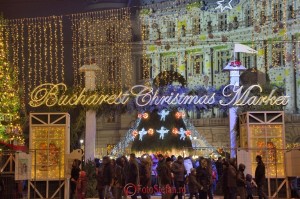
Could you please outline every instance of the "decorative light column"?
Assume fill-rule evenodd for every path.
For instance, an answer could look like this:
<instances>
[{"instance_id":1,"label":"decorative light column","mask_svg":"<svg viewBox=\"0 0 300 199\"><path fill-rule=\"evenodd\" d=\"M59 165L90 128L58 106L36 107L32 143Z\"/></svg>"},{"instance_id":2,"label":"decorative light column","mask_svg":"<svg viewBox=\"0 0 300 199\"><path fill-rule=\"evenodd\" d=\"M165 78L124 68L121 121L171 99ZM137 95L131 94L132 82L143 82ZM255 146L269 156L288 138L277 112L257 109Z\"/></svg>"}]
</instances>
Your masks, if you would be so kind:
<instances>
[{"instance_id":1,"label":"decorative light column","mask_svg":"<svg viewBox=\"0 0 300 199\"><path fill-rule=\"evenodd\" d=\"M229 115L230 135L230 150L231 148L230 156L233 158L237 157L236 156L236 134L235 127L237 119L237 107L233 107L229 108ZM229 62L227 66L222 70L227 71L231 72L230 73L230 84L235 86L239 86L240 82L240 71L245 70L247 69L244 66L243 67L239 61L231 61L233 62Z\"/></svg>"},{"instance_id":2,"label":"decorative light column","mask_svg":"<svg viewBox=\"0 0 300 199\"><path fill-rule=\"evenodd\" d=\"M84 148L85 149L84 153L85 157L85 162L90 159L90 160L94 160L95 154L95 150L96 130L96 111L94 110L87 110L86 113L86 124ZM91 91L95 90L96 86L95 81L96 76L95 72L99 70L100 69L97 65L93 64L91 65L83 65L79 70L80 72L84 72L85 74L85 89Z\"/></svg>"}]
</instances>

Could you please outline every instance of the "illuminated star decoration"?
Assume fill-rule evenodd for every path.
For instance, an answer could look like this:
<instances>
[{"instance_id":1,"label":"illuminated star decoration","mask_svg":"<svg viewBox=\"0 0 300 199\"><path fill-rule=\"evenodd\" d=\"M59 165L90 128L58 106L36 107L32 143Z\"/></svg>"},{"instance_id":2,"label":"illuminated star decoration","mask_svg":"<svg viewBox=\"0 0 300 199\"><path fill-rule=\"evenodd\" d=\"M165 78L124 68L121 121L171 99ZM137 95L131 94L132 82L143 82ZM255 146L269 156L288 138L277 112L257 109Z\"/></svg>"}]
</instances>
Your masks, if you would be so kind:
<instances>
[{"instance_id":1,"label":"illuminated star decoration","mask_svg":"<svg viewBox=\"0 0 300 199\"><path fill-rule=\"evenodd\" d=\"M186 136L185 133L187 132L182 128L179 129L181 130L177 133L180 135L180 140L185 140Z\"/></svg>"},{"instance_id":2,"label":"illuminated star decoration","mask_svg":"<svg viewBox=\"0 0 300 199\"><path fill-rule=\"evenodd\" d=\"M164 139L164 135L170 131L164 127L163 128L162 126L160 130L157 130L157 131L160 135L159 139Z\"/></svg>"},{"instance_id":3,"label":"illuminated star decoration","mask_svg":"<svg viewBox=\"0 0 300 199\"><path fill-rule=\"evenodd\" d=\"M232 0L229 1L228 4L229 5L223 6L224 0L221 0L217 2L218 6L214 9L220 9L221 11L222 12L227 9L231 10L232 8L231 4Z\"/></svg>"},{"instance_id":4,"label":"illuminated star decoration","mask_svg":"<svg viewBox=\"0 0 300 199\"><path fill-rule=\"evenodd\" d=\"M165 121L167 115L169 115L169 111L166 111L164 108L162 111L158 112L158 116L159 114L161 116L160 121Z\"/></svg>"},{"instance_id":5,"label":"illuminated star decoration","mask_svg":"<svg viewBox=\"0 0 300 199\"><path fill-rule=\"evenodd\" d=\"M144 128L143 127L141 131L139 131L139 140L142 141L143 137L143 136L147 134L147 130L146 132Z\"/></svg>"}]
</instances>

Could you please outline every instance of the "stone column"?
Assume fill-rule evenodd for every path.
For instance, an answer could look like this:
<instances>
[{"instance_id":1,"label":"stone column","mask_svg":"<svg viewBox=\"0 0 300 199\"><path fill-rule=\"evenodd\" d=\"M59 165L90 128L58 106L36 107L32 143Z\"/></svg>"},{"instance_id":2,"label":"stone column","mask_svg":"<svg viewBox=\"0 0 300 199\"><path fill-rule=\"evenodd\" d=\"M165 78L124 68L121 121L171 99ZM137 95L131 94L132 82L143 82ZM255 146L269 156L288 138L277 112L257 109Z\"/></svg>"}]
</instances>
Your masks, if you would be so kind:
<instances>
[{"instance_id":1,"label":"stone column","mask_svg":"<svg viewBox=\"0 0 300 199\"><path fill-rule=\"evenodd\" d=\"M286 52L285 53L286 57L286 61L285 65L284 74L283 76L285 80L285 89L286 95L290 96L289 101L285 109L287 113L295 113L296 108L295 105L295 91L294 86L295 88L294 73L294 66L292 56L293 48L293 44L289 42L285 44L286 48L285 47Z\"/></svg>"},{"instance_id":2,"label":"stone column","mask_svg":"<svg viewBox=\"0 0 300 199\"><path fill-rule=\"evenodd\" d=\"M94 110L87 110L86 113L86 123L84 149L85 163L88 159L93 161L95 156L95 152L96 132L96 111ZM96 76L95 72L100 69L97 65L93 64L91 65L83 65L79 70L80 72L84 72L85 74L85 86L86 90L95 90L96 84L95 85Z\"/></svg>"}]
</instances>

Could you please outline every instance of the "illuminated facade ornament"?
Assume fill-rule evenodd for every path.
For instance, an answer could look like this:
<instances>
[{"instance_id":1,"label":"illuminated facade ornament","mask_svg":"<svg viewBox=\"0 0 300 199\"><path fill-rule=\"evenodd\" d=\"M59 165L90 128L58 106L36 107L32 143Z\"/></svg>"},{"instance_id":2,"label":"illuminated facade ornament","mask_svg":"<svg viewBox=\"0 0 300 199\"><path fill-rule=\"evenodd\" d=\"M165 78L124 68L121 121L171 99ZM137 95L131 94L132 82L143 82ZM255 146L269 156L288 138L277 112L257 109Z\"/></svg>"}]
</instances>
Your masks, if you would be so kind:
<instances>
[{"instance_id":1,"label":"illuminated facade ornament","mask_svg":"<svg viewBox=\"0 0 300 199\"><path fill-rule=\"evenodd\" d=\"M185 140L186 136L185 132L186 134L186 131L182 128L181 127L178 133L180 136L180 140Z\"/></svg>"},{"instance_id":2,"label":"illuminated facade ornament","mask_svg":"<svg viewBox=\"0 0 300 199\"><path fill-rule=\"evenodd\" d=\"M143 127L141 131L139 131L139 140L142 141L143 137L143 136L147 134L147 132Z\"/></svg>"},{"instance_id":3,"label":"illuminated facade ornament","mask_svg":"<svg viewBox=\"0 0 300 199\"><path fill-rule=\"evenodd\" d=\"M229 5L223 6L224 0L219 1L217 2L218 6L214 9L220 9L221 11L222 12L227 9L229 10L233 9L232 8L231 4L232 0L229 1L228 4Z\"/></svg>"},{"instance_id":4,"label":"illuminated facade ornament","mask_svg":"<svg viewBox=\"0 0 300 199\"><path fill-rule=\"evenodd\" d=\"M156 131L160 134L159 139L164 139L164 135L170 131L164 127L161 127L161 129Z\"/></svg>"},{"instance_id":5,"label":"illuminated facade ornament","mask_svg":"<svg viewBox=\"0 0 300 199\"><path fill-rule=\"evenodd\" d=\"M160 117L160 121L165 121L167 114L168 116L170 111L163 109L162 111L158 112L158 115L162 116Z\"/></svg>"}]
</instances>

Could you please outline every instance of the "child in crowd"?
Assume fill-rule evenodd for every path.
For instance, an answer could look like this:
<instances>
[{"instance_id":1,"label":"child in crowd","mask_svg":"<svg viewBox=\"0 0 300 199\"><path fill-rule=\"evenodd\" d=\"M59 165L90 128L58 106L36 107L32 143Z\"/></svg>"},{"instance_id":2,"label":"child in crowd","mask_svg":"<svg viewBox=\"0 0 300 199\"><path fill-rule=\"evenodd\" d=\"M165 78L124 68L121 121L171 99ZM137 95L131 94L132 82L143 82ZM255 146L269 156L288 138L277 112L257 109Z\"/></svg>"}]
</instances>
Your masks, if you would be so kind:
<instances>
[{"instance_id":1,"label":"child in crowd","mask_svg":"<svg viewBox=\"0 0 300 199\"><path fill-rule=\"evenodd\" d=\"M257 188L257 185L250 174L247 174L246 177L246 187L247 197L245 198L249 199L253 199L253 190L256 186Z\"/></svg>"},{"instance_id":2,"label":"child in crowd","mask_svg":"<svg viewBox=\"0 0 300 199\"><path fill-rule=\"evenodd\" d=\"M79 177L77 181L77 187L76 185L77 194L77 198L80 199L85 199L86 192L87 186L87 179L86 172L84 171L80 171L79 173Z\"/></svg>"}]
</instances>

